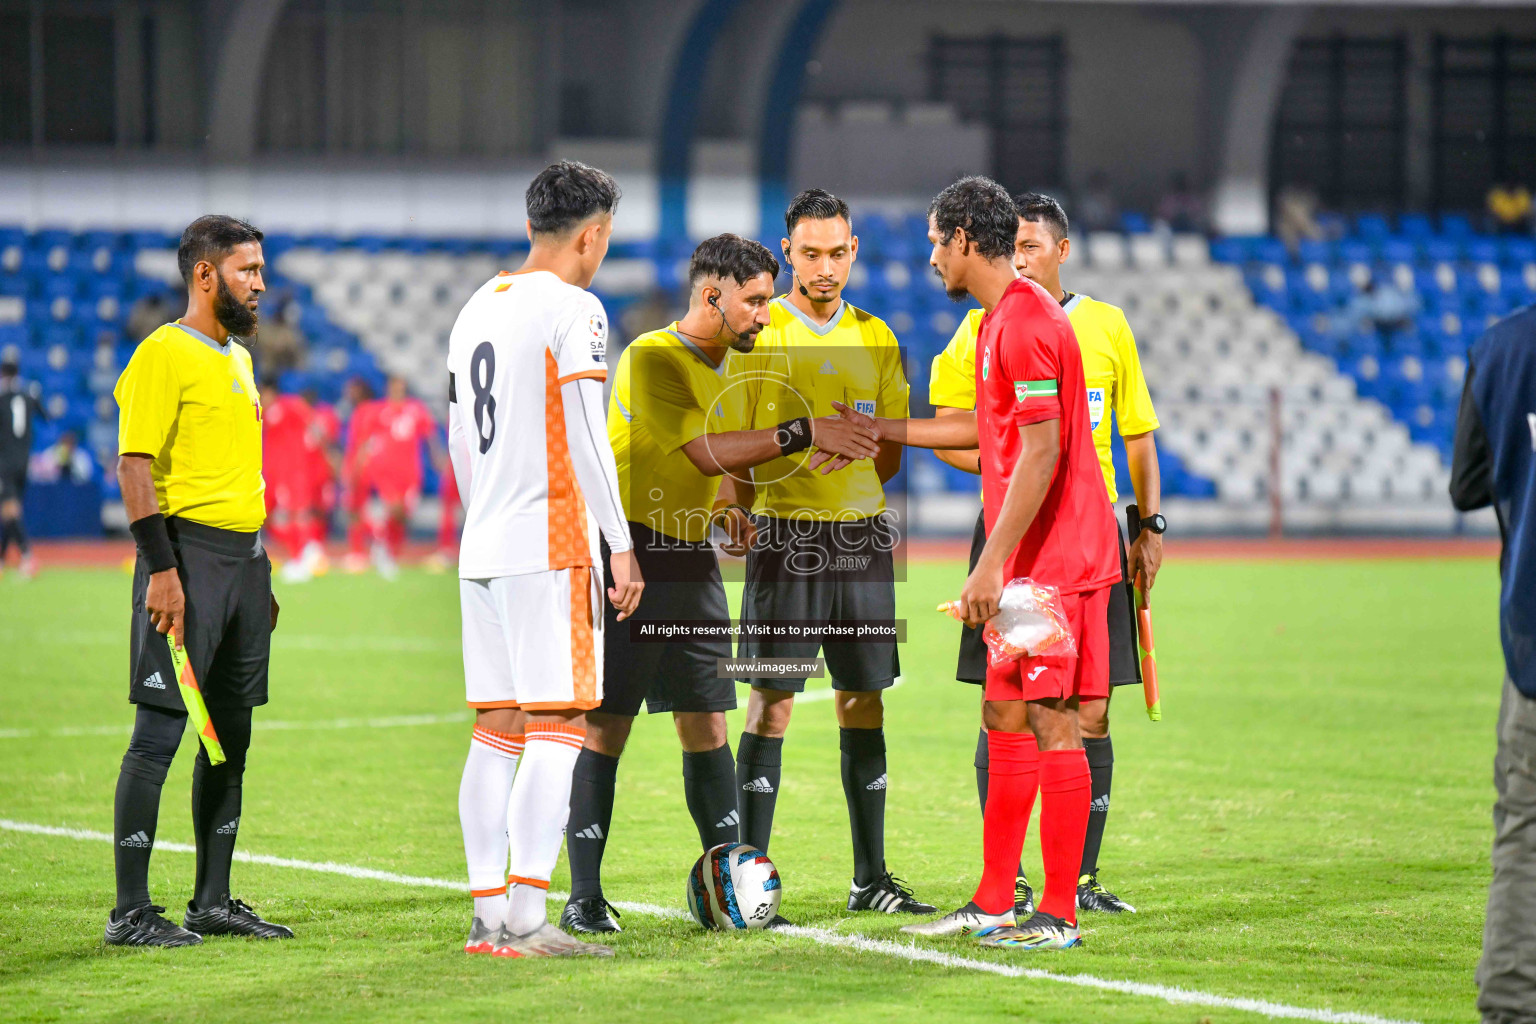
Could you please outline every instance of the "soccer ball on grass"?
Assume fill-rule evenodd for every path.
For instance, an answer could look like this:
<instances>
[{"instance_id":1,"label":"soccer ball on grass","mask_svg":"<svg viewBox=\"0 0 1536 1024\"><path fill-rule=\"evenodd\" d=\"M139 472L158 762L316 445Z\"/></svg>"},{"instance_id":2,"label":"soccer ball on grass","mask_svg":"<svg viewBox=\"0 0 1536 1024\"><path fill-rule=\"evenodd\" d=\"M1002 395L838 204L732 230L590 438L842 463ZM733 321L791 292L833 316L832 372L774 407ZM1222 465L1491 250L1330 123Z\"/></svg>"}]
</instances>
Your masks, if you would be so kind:
<instances>
[{"instance_id":1,"label":"soccer ball on grass","mask_svg":"<svg viewBox=\"0 0 1536 1024\"><path fill-rule=\"evenodd\" d=\"M782 894L782 886L777 870L766 854L752 846L740 843L725 843L710 849L697 861L689 872L686 889L688 907L694 919L703 927L710 930L736 930L764 928L777 914Z\"/></svg>"}]
</instances>

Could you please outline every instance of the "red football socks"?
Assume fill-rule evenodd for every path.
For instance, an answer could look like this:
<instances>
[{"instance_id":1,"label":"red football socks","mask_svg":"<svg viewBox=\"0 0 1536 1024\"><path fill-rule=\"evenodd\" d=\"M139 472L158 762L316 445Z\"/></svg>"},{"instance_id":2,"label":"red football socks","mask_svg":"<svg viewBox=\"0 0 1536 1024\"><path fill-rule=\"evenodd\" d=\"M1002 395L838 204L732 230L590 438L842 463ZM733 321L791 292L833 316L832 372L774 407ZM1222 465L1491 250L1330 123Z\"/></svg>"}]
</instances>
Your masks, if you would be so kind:
<instances>
[{"instance_id":1,"label":"red football socks","mask_svg":"<svg viewBox=\"0 0 1536 1024\"><path fill-rule=\"evenodd\" d=\"M1091 777L1085 751L1081 748L1040 751L1039 756L1039 784L1041 792L1041 832L1045 887L1037 908L1073 924L1076 920L1076 890L1091 802Z\"/></svg>"},{"instance_id":2,"label":"red football socks","mask_svg":"<svg viewBox=\"0 0 1536 1024\"><path fill-rule=\"evenodd\" d=\"M983 839L984 860L983 875L973 900L984 913L1001 915L1013 907L1015 878L1039 779L1041 757L1035 737L1031 734L989 731L987 737L989 758L987 803L985 808ZM1078 849L1080 856L1083 829L1079 829ZM1084 760L1083 769L1086 787L1087 769ZM1085 829L1087 808L1085 802L1083 823Z\"/></svg>"}]
</instances>

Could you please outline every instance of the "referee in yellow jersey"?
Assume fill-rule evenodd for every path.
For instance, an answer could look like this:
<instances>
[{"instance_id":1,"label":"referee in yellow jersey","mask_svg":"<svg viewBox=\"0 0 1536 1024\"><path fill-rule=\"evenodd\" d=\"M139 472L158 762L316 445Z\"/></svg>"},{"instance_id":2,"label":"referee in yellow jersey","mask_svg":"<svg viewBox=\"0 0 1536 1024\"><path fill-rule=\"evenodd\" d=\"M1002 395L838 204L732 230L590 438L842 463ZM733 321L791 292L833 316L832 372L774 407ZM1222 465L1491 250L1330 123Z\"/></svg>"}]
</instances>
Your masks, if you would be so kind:
<instances>
[{"instance_id":1,"label":"referee in yellow jersey","mask_svg":"<svg viewBox=\"0 0 1536 1024\"><path fill-rule=\"evenodd\" d=\"M847 203L823 190L810 189L793 198L786 213L786 236L781 244L793 276L790 291L770 303L770 321L745 361L756 388L752 400L753 427L780 427L783 456L722 484L719 497L752 508L759 531L748 555L741 618L742 628L854 629L876 623L894 628L894 530L885 518L884 484L900 469L900 446L881 443L879 455L826 476L806 469L814 418L837 414L834 401L872 416L906 417L909 393L896 338L881 320L847 303L842 294L858 250ZM738 646L738 658L809 660L822 652L833 686L840 729L841 771L853 842L854 869L848 904L849 911L932 913L936 908L921 902L885 868L884 819L887 778L881 690L891 686L899 672L895 639L863 642L828 638L745 635ZM795 694L805 689L804 670L751 676L746 728L738 743L737 770L743 841L767 851L781 774L782 748Z\"/></svg>"},{"instance_id":2,"label":"referee in yellow jersey","mask_svg":"<svg viewBox=\"0 0 1536 1024\"><path fill-rule=\"evenodd\" d=\"M113 391L120 409L118 478L138 553L133 584L129 700L136 705L136 721L118 780L113 811L117 897L104 934L108 945L179 946L199 944L204 935L230 934L264 938L292 938L289 928L263 921L248 905L229 896L230 871L241 814L242 777L251 735L252 709L267 702L270 635L279 614L271 589L271 567L258 533L265 517L260 403L246 342L256 333L264 267L261 231L232 217L204 216L187 227L179 241L178 264L189 293L185 316L156 330L140 343ZM193 771L192 811L196 848L196 880L181 927L162 916L166 907L151 903L147 874L163 784L189 718L178 689L166 634L185 655L199 683L227 760L215 767L200 745Z\"/></svg>"},{"instance_id":3,"label":"referee in yellow jersey","mask_svg":"<svg viewBox=\"0 0 1536 1024\"><path fill-rule=\"evenodd\" d=\"M1068 218L1059 203L1049 196L1028 193L1014 197L1021 216L1014 263L1021 273L1052 293L1067 312L1083 355L1092 433L1111 504L1118 500L1111 451L1111 413L1124 441L1142 530L1127 545L1122 536L1121 551L1125 582L1112 590L1109 608L1111 686L1140 683L1132 583L1139 572L1149 590L1161 565L1164 519L1160 513L1160 478L1153 432L1158 425L1132 333L1120 308L1062 288L1059 266L1069 257ZM1092 801L1077 894L1080 909L1115 913L1134 912L1133 907L1103 887L1098 880L1098 859L1109 808L1114 758L1108 719L1109 700L1083 703L1079 721L1092 777ZM974 356L982 310L970 311L945 350L933 359L929 398L940 416L975 408ZM978 629L964 629L956 675L960 681L984 684L987 654ZM985 807L989 750L983 729L975 756L978 792ZM935 451L941 459L967 472L980 473L976 451ZM1016 888L1016 914L1033 914L1033 894L1021 867ZM982 517L978 515L971 551L972 568L986 540Z\"/></svg>"}]
</instances>

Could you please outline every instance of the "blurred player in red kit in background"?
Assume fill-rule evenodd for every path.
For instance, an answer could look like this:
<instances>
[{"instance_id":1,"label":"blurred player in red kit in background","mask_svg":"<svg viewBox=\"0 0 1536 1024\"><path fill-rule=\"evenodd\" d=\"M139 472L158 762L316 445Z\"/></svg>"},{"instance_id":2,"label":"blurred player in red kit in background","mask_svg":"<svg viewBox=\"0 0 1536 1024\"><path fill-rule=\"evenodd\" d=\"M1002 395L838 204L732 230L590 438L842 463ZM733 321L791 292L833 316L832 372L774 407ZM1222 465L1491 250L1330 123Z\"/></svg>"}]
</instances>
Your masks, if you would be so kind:
<instances>
[{"instance_id":1,"label":"blurred player in red kit in background","mask_svg":"<svg viewBox=\"0 0 1536 1024\"><path fill-rule=\"evenodd\" d=\"M360 478L358 456L364 440L371 428L371 423L377 404L373 390L365 380L356 376L348 381L336 412L339 420L344 426L345 442L340 463L340 505L345 517L348 548L343 568L349 573L361 573L368 567L367 546L373 534L366 515L369 489L366 481Z\"/></svg>"},{"instance_id":2,"label":"blurred player in red kit in background","mask_svg":"<svg viewBox=\"0 0 1536 1024\"><path fill-rule=\"evenodd\" d=\"M310 503L312 514L312 527L303 556L306 565L312 575L323 575L330 569L324 545L330 531L331 519L339 501L337 481L340 462L339 444L341 435L341 421L334 406L320 401L312 389L302 393L312 409L311 426L306 438L306 451L309 465Z\"/></svg>"},{"instance_id":3,"label":"blurred player in red kit in background","mask_svg":"<svg viewBox=\"0 0 1536 1024\"><path fill-rule=\"evenodd\" d=\"M383 506L383 521L375 524L372 560L382 575L391 579L396 573L396 562L406 534L407 518L420 496L423 474L421 445L425 442L437 453L441 447L436 437L437 423L424 403L409 394L404 378L392 375L387 382L386 398L362 405L354 412L349 439L349 458L354 475L354 503L360 512L369 495L377 495ZM349 569L361 554L360 538L355 529L349 540Z\"/></svg>"},{"instance_id":4,"label":"blurred player in red kit in background","mask_svg":"<svg viewBox=\"0 0 1536 1024\"><path fill-rule=\"evenodd\" d=\"M266 484L267 533L278 540L288 553L290 560L283 570L284 578L292 583L310 578L301 554L313 536L314 525L313 490L311 482L312 461L307 447L314 417L312 407L298 394L284 393L275 382L269 380L262 385L262 424L263 474Z\"/></svg>"},{"instance_id":5,"label":"blurred player in red kit in background","mask_svg":"<svg viewBox=\"0 0 1536 1024\"><path fill-rule=\"evenodd\" d=\"M428 561L428 566L432 571L445 572L456 564L463 509L455 476L450 463L445 459L438 457L434 448L434 464L439 476L440 517L435 551ZM438 444L442 444L442 438L433 433Z\"/></svg>"}]
</instances>

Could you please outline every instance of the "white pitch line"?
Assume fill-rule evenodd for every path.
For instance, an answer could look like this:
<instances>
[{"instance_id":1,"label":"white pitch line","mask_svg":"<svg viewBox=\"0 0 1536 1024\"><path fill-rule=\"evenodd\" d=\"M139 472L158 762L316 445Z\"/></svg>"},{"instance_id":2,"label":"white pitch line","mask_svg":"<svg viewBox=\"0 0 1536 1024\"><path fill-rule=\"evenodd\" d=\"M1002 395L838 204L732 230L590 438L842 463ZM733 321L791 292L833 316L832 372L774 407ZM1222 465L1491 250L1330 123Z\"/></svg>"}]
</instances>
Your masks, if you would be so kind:
<instances>
[{"instance_id":1,"label":"white pitch line","mask_svg":"<svg viewBox=\"0 0 1536 1024\"><path fill-rule=\"evenodd\" d=\"M808 939L822 945L890 956L913 962L1038 981L1051 982L1162 1000L1175 1004L1249 1012L1273 1018L1313 1021L1323 1024L1417 1024L1371 1014L1300 1007L1263 1000L1225 996L1171 986L1103 978L1087 974L1060 974L993 961L970 958L921 946L810 927L791 926L776 930L776 934ZM314 862L235 851L235 861L288 868L412 886L467 892L466 882L400 874L333 862ZM89 841L112 842L113 836L101 832L0 819L0 830ZM671 919L688 916L678 909L640 902L616 901L613 905L626 912ZM194 845L156 841L153 848L168 852L195 853ZM566 893L550 892L550 900L565 901Z\"/></svg>"}]
</instances>

